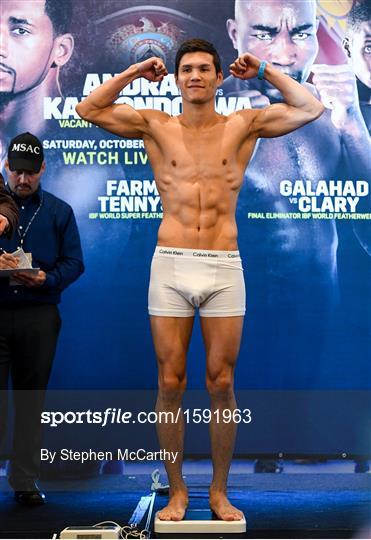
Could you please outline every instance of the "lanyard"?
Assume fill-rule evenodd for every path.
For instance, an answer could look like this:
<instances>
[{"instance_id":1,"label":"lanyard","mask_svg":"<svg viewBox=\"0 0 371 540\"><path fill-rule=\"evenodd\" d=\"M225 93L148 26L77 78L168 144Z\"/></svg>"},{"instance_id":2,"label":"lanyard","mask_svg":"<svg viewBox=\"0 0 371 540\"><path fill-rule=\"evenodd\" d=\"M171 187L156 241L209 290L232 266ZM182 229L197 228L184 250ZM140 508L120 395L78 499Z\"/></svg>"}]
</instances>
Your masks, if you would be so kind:
<instances>
[{"instance_id":1,"label":"lanyard","mask_svg":"<svg viewBox=\"0 0 371 540\"><path fill-rule=\"evenodd\" d=\"M17 230L20 240L20 244L22 248L23 246L24 240L33 222L40 210L42 206L43 202L43 194L41 191L40 198L40 202L38 207L31 218L27 225L25 229L21 234L19 226Z\"/></svg>"}]
</instances>

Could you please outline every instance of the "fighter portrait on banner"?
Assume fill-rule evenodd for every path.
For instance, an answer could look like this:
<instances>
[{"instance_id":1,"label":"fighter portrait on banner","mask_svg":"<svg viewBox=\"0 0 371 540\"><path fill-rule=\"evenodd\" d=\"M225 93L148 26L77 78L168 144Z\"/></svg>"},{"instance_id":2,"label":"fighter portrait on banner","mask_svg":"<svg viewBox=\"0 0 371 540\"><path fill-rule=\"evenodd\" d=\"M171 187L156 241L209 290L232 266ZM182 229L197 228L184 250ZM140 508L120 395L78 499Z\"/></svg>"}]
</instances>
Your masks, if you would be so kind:
<instances>
[{"instance_id":1,"label":"fighter portrait on banner","mask_svg":"<svg viewBox=\"0 0 371 540\"><path fill-rule=\"evenodd\" d=\"M236 0L234 4L234 17L227 21L228 34L237 51L248 50L263 57L299 82L306 85L325 104L326 112L315 122L279 139L261 140L250 165L240 199L240 216L243 224L240 235L240 245L245 247L251 258L255 287L251 284L251 296L256 307L257 324L274 328L275 338L268 346L255 332L251 336L253 353L264 355L268 363L266 374L275 372L274 386L313 387L331 382L331 357L337 357L337 337L333 340L334 320L340 326L338 249L342 238L340 221L349 219L348 228L352 228L362 250L371 254L369 215L371 208L369 176L371 168L371 143L365 119L369 105L365 101L364 81L370 64L366 38L371 5L366 1L356 1L350 11L343 13L342 25L335 29L343 33L343 46L348 58L342 56L340 35L337 46L333 41L333 50L320 51L318 34L324 35L326 20L321 12L321 4L311 0L301 2L264 0L260 2ZM263 108L282 99L279 93L263 80L242 81L229 77L223 87L225 95L248 96L253 108ZM317 63L317 57L330 58L332 54L342 61L335 64ZM302 343L309 344L314 339L317 345L315 352L309 346L303 350ZM288 363L289 369L281 370L277 364L277 359ZM291 330L290 341L284 337L286 324ZM264 233L258 244L259 231ZM323 5L329 11L331 2ZM302 361L297 362L298 353Z\"/></svg>"}]
</instances>

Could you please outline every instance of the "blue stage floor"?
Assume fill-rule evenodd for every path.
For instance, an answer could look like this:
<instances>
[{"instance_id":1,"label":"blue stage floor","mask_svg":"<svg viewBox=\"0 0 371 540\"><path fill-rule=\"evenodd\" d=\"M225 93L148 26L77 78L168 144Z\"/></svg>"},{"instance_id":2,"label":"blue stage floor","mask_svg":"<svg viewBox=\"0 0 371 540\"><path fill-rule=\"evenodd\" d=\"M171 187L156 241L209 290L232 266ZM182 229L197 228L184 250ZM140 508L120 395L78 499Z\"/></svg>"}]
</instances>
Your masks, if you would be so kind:
<instances>
[{"instance_id":1,"label":"blue stage floor","mask_svg":"<svg viewBox=\"0 0 371 540\"><path fill-rule=\"evenodd\" d=\"M238 460L233 463L229 481L229 494L233 503L244 511L248 526L246 538L370 538L371 510L371 474L353 474L354 463L345 461L314 464L301 464L285 462L284 472L280 474L253 474L253 462ZM48 494L48 505L34 509L22 508L15 504L5 478L0 478L0 538L51 538L53 533L59 533L64 527L72 525L91 525L103 520L113 520L121 524L127 522L141 496L150 493L151 473L157 464L132 464L125 466L124 475L105 475L86 480L43 481L39 483ZM208 508L207 491L210 480L211 466L209 461L187 460L184 467L184 475L190 491L191 508ZM154 511L166 504L167 497L157 495ZM160 481L165 482L166 478L162 476Z\"/></svg>"}]
</instances>

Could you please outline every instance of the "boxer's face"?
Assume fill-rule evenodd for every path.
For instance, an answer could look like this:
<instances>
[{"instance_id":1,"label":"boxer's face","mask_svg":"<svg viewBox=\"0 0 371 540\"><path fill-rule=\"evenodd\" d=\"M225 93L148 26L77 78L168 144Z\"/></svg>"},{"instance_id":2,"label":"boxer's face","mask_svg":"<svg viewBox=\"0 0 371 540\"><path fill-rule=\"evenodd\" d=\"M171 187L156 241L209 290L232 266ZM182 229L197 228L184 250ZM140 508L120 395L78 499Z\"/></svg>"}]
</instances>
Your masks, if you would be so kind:
<instances>
[{"instance_id":1,"label":"boxer's face","mask_svg":"<svg viewBox=\"0 0 371 540\"><path fill-rule=\"evenodd\" d=\"M222 82L223 78L221 73L217 74L212 55L206 52L198 51L184 54L180 61L178 72L176 76L176 81L181 93L183 99L192 103L201 104L215 98L216 89Z\"/></svg>"},{"instance_id":2,"label":"boxer's face","mask_svg":"<svg viewBox=\"0 0 371 540\"><path fill-rule=\"evenodd\" d=\"M8 163L6 161L5 166L7 177L8 184L12 192L22 198L26 198L36 192L39 186L41 177L45 170L45 163L44 161L39 172L35 173L24 169L11 171Z\"/></svg>"},{"instance_id":3,"label":"boxer's face","mask_svg":"<svg viewBox=\"0 0 371 540\"><path fill-rule=\"evenodd\" d=\"M46 76L55 58L56 39L54 39L52 23L44 11L45 1L41 0L26 1L22 0L2 0L2 5L0 19L0 92L11 94L16 94L30 89L38 85Z\"/></svg>"},{"instance_id":4,"label":"boxer's face","mask_svg":"<svg viewBox=\"0 0 371 540\"><path fill-rule=\"evenodd\" d=\"M289 75L299 82L305 82L318 52L318 41L316 35L318 24L316 20L316 4L313 0L304 1L282 0L236 0L236 19L227 21L228 31L234 46L240 54L249 52L270 63L281 71Z\"/></svg>"},{"instance_id":5,"label":"boxer's face","mask_svg":"<svg viewBox=\"0 0 371 540\"><path fill-rule=\"evenodd\" d=\"M350 57L349 61L358 79L369 88L371 88L371 21L367 21L361 24L359 31L355 32L349 42L349 47Z\"/></svg>"},{"instance_id":6,"label":"boxer's face","mask_svg":"<svg viewBox=\"0 0 371 540\"><path fill-rule=\"evenodd\" d=\"M45 71L50 68L50 57L53 46L53 32L52 23L45 13L44 8L44 0L25 2L21 0L3 0L0 25L1 39L0 62L0 92L17 93L31 88L44 78Z\"/></svg>"}]
</instances>

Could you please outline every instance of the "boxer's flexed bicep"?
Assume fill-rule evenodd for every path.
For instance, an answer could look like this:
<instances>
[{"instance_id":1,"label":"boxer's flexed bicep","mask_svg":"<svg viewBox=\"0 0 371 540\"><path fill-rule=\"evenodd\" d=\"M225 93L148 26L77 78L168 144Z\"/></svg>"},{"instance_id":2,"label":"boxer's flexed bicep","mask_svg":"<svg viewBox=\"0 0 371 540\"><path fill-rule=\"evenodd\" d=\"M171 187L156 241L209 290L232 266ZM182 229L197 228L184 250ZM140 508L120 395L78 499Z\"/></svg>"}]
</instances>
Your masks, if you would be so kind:
<instances>
[{"instance_id":1,"label":"boxer's flexed bicep","mask_svg":"<svg viewBox=\"0 0 371 540\"><path fill-rule=\"evenodd\" d=\"M105 108L92 111L90 121L94 124L110 132L125 138L142 138L144 134L149 134L149 130L148 115L152 112L149 110L142 110L138 111L129 105L125 104L114 104Z\"/></svg>"},{"instance_id":2,"label":"boxer's flexed bicep","mask_svg":"<svg viewBox=\"0 0 371 540\"><path fill-rule=\"evenodd\" d=\"M255 113L251 123L251 134L257 137L275 137L287 134L319 117L324 112L324 106L305 86L299 83L270 64L248 53L244 53L238 57L230 67L231 76L244 80L256 78L265 80L280 92L284 102L271 105Z\"/></svg>"},{"instance_id":3,"label":"boxer's flexed bicep","mask_svg":"<svg viewBox=\"0 0 371 540\"><path fill-rule=\"evenodd\" d=\"M254 110L254 116L251 122L251 132L255 133L257 137L270 138L277 137L288 134L313 120L313 117L308 116L305 110L291 106L285 103L277 103L260 110Z\"/></svg>"},{"instance_id":4,"label":"boxer's flexed bicep","mask_svg":"<svg viewBox=\"0 0 371 540\"><path fill-rule=\"evenodd\" d=\"M142 138L145 134L150 135L150 119L153 111L149 110L137 110L126 104L120 104L116 103L122 90L138 78L142 77L152 82L161 82L167 74L166 66L160 58L153 57L139 63L134 64L121 73L106 81L101 85L92 91L90 95L83 100L76 106L76 110L80 117L112 133L129 138Z\"/></svg>"}]
</instances>

